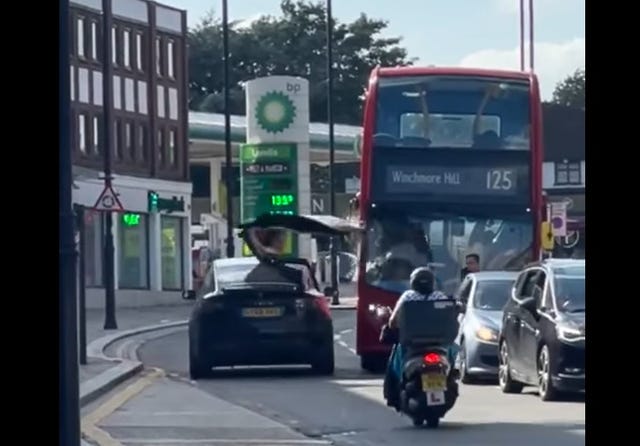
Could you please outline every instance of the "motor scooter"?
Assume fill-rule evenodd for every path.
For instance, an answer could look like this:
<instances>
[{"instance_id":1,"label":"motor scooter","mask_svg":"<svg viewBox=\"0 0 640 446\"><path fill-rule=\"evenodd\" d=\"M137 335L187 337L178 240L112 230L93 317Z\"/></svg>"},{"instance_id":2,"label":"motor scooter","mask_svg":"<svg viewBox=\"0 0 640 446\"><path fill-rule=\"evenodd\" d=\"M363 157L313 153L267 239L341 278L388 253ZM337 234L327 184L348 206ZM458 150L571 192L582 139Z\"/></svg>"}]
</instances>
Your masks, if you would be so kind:
<instances>
[{"instance_id":1,"label":"motor scooter","mask_svg":"<svg viewBox=\"0 0 640 446\"><path fill-rule=\"evenodd\" d=\"M391 312L390 308L379 307L376 312L377 317L383 319L385 324L381 334L381 341L388 344L401 344L404 351L401 378L395 391L396 410L410 417L415 427L421 426L426 422L427 427L438 428L441 419L454 405L458 397L458 387L459 373L450 362L448 348L457 336L457 317L459 309L454 300L448 301L433 301L405 302L400 317L398 330L390 329L387 324Z\"/></svg>"}]
</instances>

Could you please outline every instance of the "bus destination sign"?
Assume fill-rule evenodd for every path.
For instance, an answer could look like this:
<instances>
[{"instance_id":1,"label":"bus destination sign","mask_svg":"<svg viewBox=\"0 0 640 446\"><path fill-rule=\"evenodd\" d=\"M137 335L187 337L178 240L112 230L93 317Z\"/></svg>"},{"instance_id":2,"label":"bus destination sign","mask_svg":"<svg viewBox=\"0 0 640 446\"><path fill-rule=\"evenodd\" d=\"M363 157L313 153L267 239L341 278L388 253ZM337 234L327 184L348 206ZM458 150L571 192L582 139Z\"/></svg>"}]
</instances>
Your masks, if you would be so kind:
<instances>
[{"instance_id":1,"label":"bus destination sign","mask_svg":"<svg viewBox=\"0 0 640 446\"><path fill-rule=\"evenodd\" d=\"M481 196L496 196L511 197L522 194L520 188L522 175L527 176L522 167L511 167L507 166L495 167L441 166L409 166L393 165L386 168L386 193L393 194L427 194Z\"/></svg>"}]
</instances>

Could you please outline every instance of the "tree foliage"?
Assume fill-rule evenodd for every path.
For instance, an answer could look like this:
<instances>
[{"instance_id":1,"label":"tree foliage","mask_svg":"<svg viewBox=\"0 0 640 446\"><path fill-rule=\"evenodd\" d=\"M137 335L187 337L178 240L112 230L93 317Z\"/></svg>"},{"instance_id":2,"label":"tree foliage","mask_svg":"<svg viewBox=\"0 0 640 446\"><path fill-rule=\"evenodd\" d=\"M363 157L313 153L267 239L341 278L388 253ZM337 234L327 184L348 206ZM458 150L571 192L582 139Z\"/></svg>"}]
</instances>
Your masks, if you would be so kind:
<instances>
[{"instance_id":1,"label":"tree foliage","mask_svg":"<svg viewBox=\"0 0 640 446\"><path fill-rule=\"evenodd\" d=\"M243 83L254 78L272 75L302 76L309 80L310 90L310 117L312 121L327 122L327 111L326 13L324 1L283 0L281 4L282 15L278 17L263 16L245 26L240 26L241 22L234 22L229 24L230 72L230 108L232 114L245 114ZM336 122L355 124L361 124L362 99L371 69L377 65L386 66L411 65L414 59L408 58L406 50L400 46L401 37L385 38L379 35L387 28L387 21L372 19L363 14L352 23L341 23L334 19L333 47L334 69L334 113ZM190 108L194 110L217 112L224 112L223 85L222 22L211 14L189 33Z\"/></svg>"},{"instance_id":2,"label":"tree foliage","mask_svg":"<svg viewBox=\"0 0 640 446\"><path fill-rule=\"evenodd\" d=\"M570 107L585 109L585 69L578 69L571 75L561 82L557 84L553 94L552 102L558 104Z\"/></svg>"}]
</instances>

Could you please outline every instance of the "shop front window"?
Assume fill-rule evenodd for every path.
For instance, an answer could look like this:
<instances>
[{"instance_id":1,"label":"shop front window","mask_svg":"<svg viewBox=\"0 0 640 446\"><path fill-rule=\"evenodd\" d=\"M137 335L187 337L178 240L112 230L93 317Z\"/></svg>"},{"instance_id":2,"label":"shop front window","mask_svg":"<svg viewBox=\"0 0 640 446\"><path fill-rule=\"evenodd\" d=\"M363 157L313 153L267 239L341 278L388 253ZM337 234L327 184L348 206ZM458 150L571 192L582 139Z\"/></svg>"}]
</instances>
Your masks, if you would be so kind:
<instances>
[{"instance_id":1,"label":"shop front window","mask_svg":"<svg viewBox=\"0 0 640 446\"><path fill-rule=\"evenodd\" d=\"M183 252L183 242L182 229L183 219L178 217L162 216L161 223L161 253L162 275L162 288L165 290L178 290L183 288L183 270L182 266Z\"/></svg>"},{"instance_id":2,"label":"shop front window","mask_svg":"<svg viewBox=\"0 0 640 446\"><path fill-rule=\"evenodd\" d=\"M103 266L102 257L103 259L103 214L100 212L85 212L84 237L85 251L84 255L85 273L85 285L88 287L104 287L102 270Z\"/></svg>"},{"instance_id":3,"label":"shop front window","mask_svg":"<svg viewBox=\"0 0 640 446\"><path fill-rule=\"evenodd\" d=\"M118 274L119 280L119 288L124 289L149 289L149 267L148 222L147 215L143 214L137 214L125 213L120 215L118 236L119 270Z\"/></svg>"}]
</instances>

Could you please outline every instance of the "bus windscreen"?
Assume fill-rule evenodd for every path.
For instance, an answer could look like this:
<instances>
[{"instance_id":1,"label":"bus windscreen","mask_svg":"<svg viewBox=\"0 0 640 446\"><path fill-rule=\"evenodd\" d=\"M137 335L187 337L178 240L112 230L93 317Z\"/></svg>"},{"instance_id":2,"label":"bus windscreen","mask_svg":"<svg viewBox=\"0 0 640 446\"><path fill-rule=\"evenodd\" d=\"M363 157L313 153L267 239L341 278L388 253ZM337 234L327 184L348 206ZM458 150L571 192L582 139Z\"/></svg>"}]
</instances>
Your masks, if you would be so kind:
<instances>
[{"instance_id":1,"label":"bus windscreen","mask_svg":"<svg viewBox=\"0 0 640 446\"><path fill-rule=\"evenodd\" d=\"M525 81L430 75L431 76L385 77L379 79L376 109L376 124L374 132L374 146L399 146L403 147L422 146L434 148L465 148L519 150L529 150L530 116L529 84Z\"/></svg>"}]
</instances>

